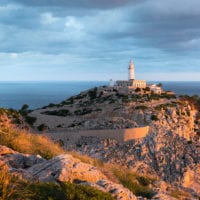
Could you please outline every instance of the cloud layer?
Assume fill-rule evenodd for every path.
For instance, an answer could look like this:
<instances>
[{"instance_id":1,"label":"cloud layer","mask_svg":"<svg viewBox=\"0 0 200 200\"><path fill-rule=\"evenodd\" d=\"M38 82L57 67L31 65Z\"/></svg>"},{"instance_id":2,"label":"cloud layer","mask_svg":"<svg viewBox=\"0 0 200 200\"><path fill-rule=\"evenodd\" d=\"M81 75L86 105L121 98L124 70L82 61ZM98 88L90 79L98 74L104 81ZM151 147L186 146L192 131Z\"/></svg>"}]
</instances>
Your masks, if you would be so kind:
<instances>
[{"instance_id":1,"label":"cloud layer","mask_svg":"<svg viewBox=\"0 0 200 200\"><path fill-rule=\"evenodd\" d=\"M134 58L136 66L138 78L148 77L150 75L148 79L156 79L152 74L169 74L178 73L185 74L185 80L194 80L190 75L194 72L200 72L200 61L198 57L200 46L200 0L179 0L175 1L145 0L77 0L72 1L58 0L2 0L0 3L0 58L0 67L3 69L6 76L0 75L0 78L9 80L13 79L20 80L29 77L26 79L37 79L37 72L40 71L47 74L46 79L56 79L69 80L78 78L75 75L81 70L78 79L84 80L95 79L105 80L111 78L126 78L126 66L129 59ZM8 71L12 68L22 72L23 76L18 73L10 73L10 78ZM29 71L33 72L28 77ZM54 76L56 70L57 77ZM159 78L164 80L163 76ZM186 74L190 74L189 78Z\"/></svg>"}]
</instances>

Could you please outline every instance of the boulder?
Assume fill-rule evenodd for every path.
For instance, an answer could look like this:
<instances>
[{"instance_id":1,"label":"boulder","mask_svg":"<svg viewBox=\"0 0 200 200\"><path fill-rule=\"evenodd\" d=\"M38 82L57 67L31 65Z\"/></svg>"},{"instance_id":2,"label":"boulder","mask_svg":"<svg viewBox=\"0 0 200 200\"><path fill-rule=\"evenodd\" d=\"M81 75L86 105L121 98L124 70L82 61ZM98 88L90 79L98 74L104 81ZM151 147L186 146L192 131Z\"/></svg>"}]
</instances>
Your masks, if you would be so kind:
<instances>
[{"instance_id":1,"label":"boulder","mask_svg":"<svg viewBox=\"0 0 200 200\"><path fill-rule=\"evenodd\" d=\"M105 179L106 177L95 167L89 164L84 163L70 155L66 154L64 154L53 158L53 159L45 161L41 163L35 165L28 169L27 168L27 173L29 173L34 179L36 178L41 181L45 182L50 181L57 181L72 182L75 180L87 181L91 182L95 182L101 179Z\"/></svg>"},{"instance_id":2,"label":"boulder","mask_svg":"<svg viewBox=\"0 0 200 200\"><path fill-rule=\"evenodd\" d=\"M199 195L200 195L200 164L198 164L191 167L188 167L186 171L183 176L182 182L182 186L190 189Z\"/></svg>"},{"instance_id":3,"label":"boulder","mask_svg":"<svg viewBox=\"0 0 200 200\"><path fill-rule=\"evenodd\" d=\"M41 163L46 160L39 155L35 155L25 154L19 153L5 146L0 145L0 166L6 165L9 169L25 169L30 167L36 164Z\"/></svg>"},{"instance_id":4,"label":"boulder","mask_svg":"<svg viewBox=\"0 0 200 200\"><path fill-rule=\"evenodd\" d=\"M117 200L137 200L137 197L131 192L126 188L125 189L122 185L114 183L110 181L103 179L96 182L97 183L85 182L81 183L81 185L86 185L97 188L98 189L102 191L111 193L112 196Z\"/></svg>"}]
</instances>

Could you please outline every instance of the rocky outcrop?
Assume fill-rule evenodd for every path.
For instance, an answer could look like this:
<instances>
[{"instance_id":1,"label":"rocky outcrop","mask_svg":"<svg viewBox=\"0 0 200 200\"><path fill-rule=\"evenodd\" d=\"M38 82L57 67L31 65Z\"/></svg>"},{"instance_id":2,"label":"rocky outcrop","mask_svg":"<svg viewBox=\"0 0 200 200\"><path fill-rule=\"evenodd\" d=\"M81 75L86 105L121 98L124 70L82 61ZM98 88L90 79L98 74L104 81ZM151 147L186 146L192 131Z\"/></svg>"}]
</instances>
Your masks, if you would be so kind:
<instances>
[{"instance_id":1,"label":"rocky outcrop","mask_svg":"<svg viewBox=\"0 0 200 200\"><path fill-rule=\"evenodd\" d=\"M121 144L116 141L111 139L101 140L97 138L93 137L82 137L77 144L72 147L71 148L95 158L102 160L103 162L107 162L124 166L130 168L138 173L145 174L145 173L154 175L159 177L171 184L179 184L184 179L184 187L191 188L198 188L199 182L198 165L192 168L192 172L190 172L188 176L185 173L189 167L196 163L200 163L200 150L199 143L194 141L192 143L181 137L177 134L173 134L170 132L166 133L161 130L161 132L149 134L146 138L137 140L129 141ZM195 192L198 193L198 189L195 189ZM185 177L190 177L190 178L183 178Z\"/></svg>"},{"instance_id":2,"label":"rocky outcrop","mask_svg":"<svg viewBox=\"0 0 200 200\"><path fill-rule=\"evenodd\" d=\"M118 200L129 200L127 199L133 200L137 200L137 197L133 195L134 194L127 189L122 186L123 185L117 184L113 184L113 182L103 179L101 180L100 180L95 183L90 183L86 182L81 184L86 185L88 185L99 189L100 190L104 191L105 192L110 192L112 195L113 196Z\"/></svg>"},{"instance_id":3,"label":"rocky outcrop","mask_svg":"<svg viewBox=\"0 0 200 200\"><path fill-rule=\"evenodd\" d=\"M200 164L196 164L198 165L194 165L189 167L188 166L186 172L184 174L182 182L182 186L188 188L189 188L200 196Z\"/></svg>"},{"instance_id":4,"label":"rocky outcrop","mask_svg":"<svg viewBox=\"0 0 200 200\"><path fill-rule=\"evenodd\" d=\"M39 155L32 155L19 153L5 146L1 146L0 144L0 167L5 165L10 169L25 169L30 167L36 164L41 163L45 161L46 160Z\"/></svg>"},{"instance_id":5,"label":"rocky outcrop","mask_svg":"<svg viewBox=\"0 0 200 200\"><path fill-rule=\"evenodd\" d=\"M101 179L106 179L106 177L95 167L89 164L84 163L70 155L66 154L64 154L53 158L53 159L45 161L39 164L37 164L29 168L26 172L34 178L44 182L53 181L72 182L75 180L85 181L92 182L96 182Z\"/></svg>"},{"instance_id":6,"label":"rocky outcrop","mask_svg":"<svg viewBox=\"0 0 200 200\"><path fill-rule=\"evenodd\" d=\"M4 166L3 165L8 167L9 171L15 174L31 181L38 180L44 182L53 182L57 183L64 182L73 182L78 184L82 184L89 185L105 192L109 192L117 200L137 200L136 196L130 191L119 184L114 183L108 180L106 176L99 170L95 167L89 164L84 163L70 155L66 154L60 155L49 160L45 160L39 156L24 154L19 153L7 147L0 145L0 167Z\"/></svg>"}]
</instances>

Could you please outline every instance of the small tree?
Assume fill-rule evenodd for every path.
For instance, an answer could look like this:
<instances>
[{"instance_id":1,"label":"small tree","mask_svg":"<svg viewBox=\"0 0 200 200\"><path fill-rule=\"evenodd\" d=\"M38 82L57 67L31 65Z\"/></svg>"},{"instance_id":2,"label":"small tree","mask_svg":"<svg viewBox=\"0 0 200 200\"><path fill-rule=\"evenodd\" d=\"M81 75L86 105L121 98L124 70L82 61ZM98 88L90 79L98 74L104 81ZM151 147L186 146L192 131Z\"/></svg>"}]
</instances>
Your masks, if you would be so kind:
<instances>
[{"instance_id":1,"label":"small tree","mask_svg":"<svg viewBox=\"0 0 200 200\"><path fill-rule=\"evenodd\" d=\"M26 116L27 115L29 106L27 104L23 104L25 105L22 105L21 109L19 111L20 114L24 116Z\"/></svg>"},{"instance_id":2,"label":"small tree","mask_svg":"<svg viewBox=\"0 0 200 200\"><path fill-rule=\"evenodd\" d=\"M150 87L147 87L143 90L147 91L150 91Z\"/></svg>"},{"instance_id":3,"label":"small tree","mask_svg":"<svg viewBox=\"0 0 200 200\"><path fill-rule=\"evenodd\" d=\"M44 124L39 125L37 128L39 131L44 131L48 129L48 127Z\"/></svg>"},{"instance_id":4,"label":"small tree","mask_svg":"<svg viewBox=\"0 0 200 200\"><path fill-rule=\"evenodd\" d=\"M141 90L138 86L135 90L135 92L140 92Z\"/></svg>"},{"instance_id":5,"label":"small tree","mask_svg":"<svg viewBox=\"0 0 200 200\"><path fill-rule=\"evenodd\" d=\"M152 121L158 121L159 120L157 116L156 115L152 115L151 118Z\"/></svg>"},{"instance_id":6,"label":"small tree","mask_svg":"<svg viewBox=\"0 0 200 200\"><path fill-rule=\"evenodd\" d=\"M162 87L163 86L162 83L158 83L157 85L158 87Z\"/></svg>"}]
</instances>

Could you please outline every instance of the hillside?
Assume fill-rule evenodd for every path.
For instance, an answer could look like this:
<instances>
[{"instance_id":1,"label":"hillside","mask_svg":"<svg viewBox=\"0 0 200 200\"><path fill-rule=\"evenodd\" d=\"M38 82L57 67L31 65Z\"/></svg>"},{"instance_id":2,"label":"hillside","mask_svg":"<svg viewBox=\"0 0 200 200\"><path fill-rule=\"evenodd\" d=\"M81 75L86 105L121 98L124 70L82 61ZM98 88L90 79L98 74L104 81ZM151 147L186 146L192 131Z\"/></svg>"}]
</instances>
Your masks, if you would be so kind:
<instances>
[{"instance_id":1,"label":"hillside","mask_svg":"<svg viewBox=\"0 0 200 200\"><path fill-rule=\"evenodd\" d=\"M1 152L0 159L1 166L8 166L6 174L1 171L0 177L9 177L11 186L13 182L13 175L18 177L17 184L22 181L23 185L28 181L31 186L28 190L33 196L32 187L41 194L42 188L48 191L54 191L55 196L45 191L40 199L47 199L47 195L53 199L70 199L68 194L72 193L71 199L109 199L113 198L122 200L141 199L199 199L200 195L200 146L199 142L200 122L199 114L200 102L199 98L195 96L191 97L185 96L177 97L166 93L159 95L149 93L145 90L134 94L121 94L116 90L105 87L100 87L83 92L64 101L59 104L51 104L40 109L29 111L27 106L23 106L19 113L12 110L1 110L0 137ZM127 130L133 137L119 138L120 133L125 137ZM74 193L68 190L79 191L78 198ZM143 134L144 127L148 127L147 131ZM31 128L24 120L30 122ZM99 193L99 190L107 193ZM29 132L33 129L34 134Z\"/></svg>"},{"instance_id":2,"label":"hillside","mask_svg":"<svg viewBox=\"0 0 200 200\"><path fill-rule=\"evenodd\" d=\"M199 175L200 151L199 136L200 138L199 98L195 96L193 97L184 96L178 97L170 94L164 93L160 95L150 93L144 90L134 94L121 94L115 89L104 87L95 88L72 97L56 105L52 104L41 109L33 111L30 116L38 118L34 126L36 128L42 124L46 127L46 135L50 136L54 141L59 141L68 150L74 150L82 154L88 155L94 158L99 159L105 163L116 164L132 170L137 173L142 174L152 174L174 187L175 186L195 196L200 194L200 179ZM149 126L149 130L148 134L141 137L127 141L121 141L115 136L119 130L124 130L122 131ZM112 138L108 135L112 129Z\"/></svg>"}]
</instances>

